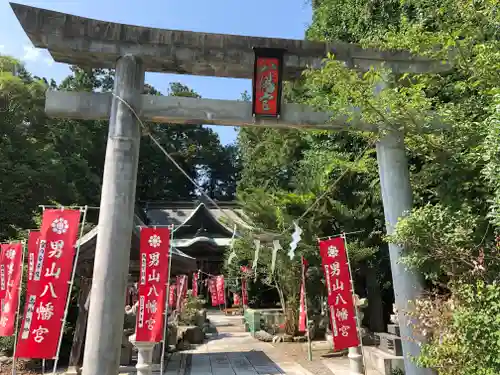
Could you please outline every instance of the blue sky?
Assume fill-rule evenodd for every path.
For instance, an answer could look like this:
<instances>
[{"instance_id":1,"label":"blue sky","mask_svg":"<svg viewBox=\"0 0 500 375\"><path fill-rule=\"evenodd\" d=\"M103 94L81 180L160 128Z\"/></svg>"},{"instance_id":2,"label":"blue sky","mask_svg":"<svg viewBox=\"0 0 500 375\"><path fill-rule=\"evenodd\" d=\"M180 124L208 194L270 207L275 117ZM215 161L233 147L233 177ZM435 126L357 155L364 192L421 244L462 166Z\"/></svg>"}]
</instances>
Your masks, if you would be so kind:
<instances>
[{"instance_id":1,"label":"blue sky","mask_svg":"<svg viewBox=\"0 0 500 375\"><path fill-rule=\"evenodd\" d=\"M311 20L311 7L308 0L254 0L250 1L234 0L32 0L16 0L19 3L101 20L161 28L188 30L194 31L298 39L303 39L305 30ZM12 55L24 61L28 70L36 75L54 79L58 82L68 74L69 70L66 64L54 63L49 54L43 50L35 50L19 24L9 5L8 0L0 0L0 54ZM180 82L193 89L205 98L222 99L239 99L242 92L251 89L251 81L249 80L166 74L147 73L146 81L161 91L166 92L170 82ZM237 135L232 127L214 127L224 144L232 143Z\"/></svg>"}]
</instances>

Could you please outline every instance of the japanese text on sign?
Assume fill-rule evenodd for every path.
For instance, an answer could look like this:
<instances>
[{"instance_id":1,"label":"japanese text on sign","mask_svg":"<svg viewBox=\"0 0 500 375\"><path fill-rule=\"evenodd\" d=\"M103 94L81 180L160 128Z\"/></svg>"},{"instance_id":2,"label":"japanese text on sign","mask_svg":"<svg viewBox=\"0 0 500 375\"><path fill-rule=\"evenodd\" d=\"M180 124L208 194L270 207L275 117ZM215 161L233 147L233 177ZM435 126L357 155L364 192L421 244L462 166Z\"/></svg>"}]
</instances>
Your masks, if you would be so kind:
<instances>
[{"instance_id":1,"label":"japanese text on sign","mask_svg":"<svg viewBox=\"0 0 500 375\"><path fill-rule=\"evenodd\" d=\"M23 250L23 245L19 242L6 245L2 245L1 250L0 263L2 267L2 279L3 289L0 294L1 301L0 318L0 336L10 336L14 334L15 328L16 313L18 308L20 291L22 274Z\"/></svg>"},{"instance_id":2,"label":"japanese text on sign","mask_svg":"<svg viewBox=\"0 0 500 375\"><path fill-rule=\"evenodd\" d=\"M136 327L136 340L144 342L161 342L163 335L163 315L165 311L165 304L167 296L166 283L167 285L169 259L170 241L170 230L167 228L149 228L141 228L140 241L140 265L139 300Z\"/></svg>"},{"instance_id":3,"label":"japanese text on sign","mask_svg":"<svg viewBox=\"0 0 500 375\"><path fill-rule=\"evenodd\" d=\"M356 323L356 317L353 294L351 287L351 278L345 245L343 238L339 237L320 241L320 253L322 260L322 265L325 277L328 295L328 300L333 336L334 346L335 350L340 350L350 347L359 346L359 340Z\"/></svg>"},{"instance_id":4,"label":"japanese text on sign","mask_svg":"<svg viewBox=\"0 0 500 375\"><path fill-rule=\"evenodd\" d=\"M71 210L49 209L44 211L42 218L42 225L39 233L30 234L28 245L28 271L27 294L24 316L17 344L16 357L29 358L51 359L56 357L69 288L69 284L72 274L76 240L78 235L80 219L80 210Z\"/></svg>"},{"instance_id":5,"label":"japanese text on sign","mask_svg":"<svg viewBox=\"0 0 500 375\"><path fill-rule=\"evenodd\" d=\"M256 64L255 89L255 106L254 110L256 115L272 116L276 116L278 113L279 89L279 58L257 57Z\"/></svg>"}]
</instances>

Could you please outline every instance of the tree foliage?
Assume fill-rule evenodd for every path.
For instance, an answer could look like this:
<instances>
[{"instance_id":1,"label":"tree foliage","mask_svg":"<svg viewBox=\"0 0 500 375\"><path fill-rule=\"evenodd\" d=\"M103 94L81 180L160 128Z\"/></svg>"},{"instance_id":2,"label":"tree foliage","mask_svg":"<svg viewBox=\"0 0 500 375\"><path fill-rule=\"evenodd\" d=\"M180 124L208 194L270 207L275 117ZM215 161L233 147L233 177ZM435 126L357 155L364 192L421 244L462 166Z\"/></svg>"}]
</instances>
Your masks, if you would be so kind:
<instances>
[{"instance_id":1,"label":"tree foliage","mask_svg":"<svg viewBox=\"0 0 500 375\"><path fill-rule=\"evenodd\" d=\"M405 135L415 207L409 216L401 220L394 235L389 240L405 246L404 263L426 277L430 295L416 302L415 314L424 325L428 343L423 345L418 363L435 368L440 374L499 374L495 344L500 320L494 301L498 292L498 248L495 238L499 223L499 152L500 12L496 0L446 0L439 2L424 0L385 1L331 0L313 0L313 21L307 31L308 39L353 42L382 49L405 50L439 61L446 61L451 67L446 73L394 74L380 67L359 75L330 55L321 69L307 72L300 81L285 86L286 99L310 104L318 109L345 115L354 122L376 125L380 130L395 129ZM380 134L342 132L335 134L255 129L243 129L238 136L243 167L237 194L260 227L283 235L293 220L299 220L306 232L299 253L315 248L315 237L331 234L340 230L366 230L360 238L362 247L380 249L361 260L387 274L386 251L382 238L384 229L376 162L373 150L361 151L375 142ZM307 208L319 198L314 210ZM287 205L291 197L295 197L294 205ZM435 130L439 123L445 129Z\"/></svg>"},{"instance_id":2,"label":"tree foliage","mask_svg":"<svg viewBox=\"0 0 500 375\"><path fill-rule=\"evenodd\" d=\"M41 209L37 205L46 204L79 205L99 206L108 128L107 121L61 119L49 119L44 112L46 90L111 91L114 84L114 72L110 70L95 69L90 71L71 66L71 74L58 84L54 81L32 76L17 59L0 55L0 175L0 241L26 238L27 229L39 228ZM230 200L234 198L239 167L237 151L233 145L225 146L221 144L217 134L210 129L195 125L157 124L146 124L154 136L190 176L194 180L215 199ZM155 201L190 200L196 198L201 193L165 156L148 138L143 137L140 150L136 197L137 202ZM71 347L71 338L76 317L74 313L76 301L72 298L64 340L65 356ZM199 97L198 93L179 83L171 83L168 95ZM12 349L13 340L1 339L0 349ZM153 87L146 84L143 92L155 95L162 95ZM90 222L96 224L99 213L92 210L87 217Z\"/></svg>"},{"instance_id":3,"label":"tree foliage","mask_svg":"<svg viewBox=\"0 0 500 375\"><path fill-rule=\"evenodd\" d=\"M308 101L319 108L344 112L355 120L360 119L384 126L395 126L405 133L414 190L415 210L398 224L396 232L389 240L405 246L404 263L422 273L429 280L432 293L415 303L414 317L423 327L421 331L428 340L418 361L422 365L433 367L441 374L495 374L500 370L496 356L496 349L499 315L496 308L496 297L498 293L498 249L493 233L498 230L498 102L500 56L500 20L497 1L475 1L447 0L438 3L424 0L409 0L398 3L384 2L390 9L385 26L376 18L367 20L360 7L370 8L380 15L386 8L375 2L363 5L351 0L343 14L357 9L362 15L353 30L350 37L366 45L384 48L403 49L438 60L447 60L453 67L447 74L428 74L393 76L392 85L380 88L380 79L388 79L383 70L373 71L361 76L348 71L334 59L330 59L322 70L309 73L306 83L309 90ZM339 22L332 27L321 23L312 24L309 34L328 39L332 36L320 30L330 30L340 37ZM428 115L432 110L449 129L439 132L423 132L433 121ZM317 4L319 18L326 19L324 12L339 6L338 2L323 1ZM348 109L354 107L362 108L361 114ZM378 96L371 95L378 85ZM368 33L362 28L370 24Z\"/></svg>"},{"instance_id":4,"label":"tree foliage","mask_svg":"<svg viewBox=\"0 0 500 375\"><path fill-rule=\"evenodd\" d=\"M3 200L0 209L0 239L14 238L24 234L23 230L37 227L33 217L41 204L56 203L66 205L99 205L107 135L107 121L59 119L50 119L44 115L45 90L110 91L114 83L114 71L98 69L87 71L72 66L72 73L58 85L53 81L31 76L18 60L5 56L0 56L0 160L0 192ZM210 129L196 125L148 124L154 136L192 178L196 181L214 198L221 200L230 200L234 198L238 165L237 153L233 145L222 146L217 135ZM137 202L191 199L201 194L148 138L143 138L140 151L137 188ZM172 83L168 95L200 97L194 91L179 83ZM145 84L144 91L154 95L162 95L155 88ZM90 215L90 219L95 221L98 217Z\"/></svg>"}]
</instances>

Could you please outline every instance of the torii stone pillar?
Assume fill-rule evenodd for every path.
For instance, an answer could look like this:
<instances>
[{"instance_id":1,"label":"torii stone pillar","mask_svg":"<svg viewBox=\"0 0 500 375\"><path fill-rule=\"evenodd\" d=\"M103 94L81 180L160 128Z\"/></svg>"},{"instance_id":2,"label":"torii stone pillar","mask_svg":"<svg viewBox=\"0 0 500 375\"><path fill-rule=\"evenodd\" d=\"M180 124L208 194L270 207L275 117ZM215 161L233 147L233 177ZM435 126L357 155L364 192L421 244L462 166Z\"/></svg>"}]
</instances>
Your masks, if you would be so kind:
<instances>
[{"instance_id":1,"label":"torii stone pillar","mask_svg":"<svg viewBox=\"0 0 500 375\"><path fill-rule=\"evenodd\" d=\"M399 219L408 215L412 207L412 191L410 183L409 168L405 149L403 132L389 129L382 136L376 146L382 197L385 217L387 234L392 234ZM408 302L414 300L420 296L423 289L421 277L408 270L399 262L403 248L393 243L389 243L389 251L395 301L398 311L398 316L402 342L402 347L405 358L405 375L429 375L434 373L430 370L416 367L409 357L417 357L420 351L417 343L412 341L413 335L411 326L409 326L404 311L411 307Z\"/></svg>"},{"instance_id":2,"label":"torii stone pillar","mask_svg":"<svg viewBox=\"0 0 500 375\"><path fill-rule=\"evenodd\" d=\"M119 352L122 342L122 333L124 320L125 292L128 276L130 244L132 233L140 140L141 133L139 124L132 112L118 97L130 104L140 114L140 95L144 86L144 69L141 61L132 55L126 55L118 59L116 66L114 93L117 97L113 98L109 125L98 227L99 233L97 240L89 312L83 367L83 375L115 375L119 367Z\"/></svg>"}]
</instances>

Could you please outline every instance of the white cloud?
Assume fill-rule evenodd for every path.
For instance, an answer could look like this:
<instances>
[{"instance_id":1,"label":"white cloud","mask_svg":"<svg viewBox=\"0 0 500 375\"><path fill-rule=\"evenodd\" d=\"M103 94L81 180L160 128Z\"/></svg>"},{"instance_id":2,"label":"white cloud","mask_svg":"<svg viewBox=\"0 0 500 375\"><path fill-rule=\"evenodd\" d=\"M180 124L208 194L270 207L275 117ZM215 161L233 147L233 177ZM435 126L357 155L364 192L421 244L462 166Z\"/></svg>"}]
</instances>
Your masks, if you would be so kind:
<instances>
[{"instance_id":1,"label":"white cloud","mask_svg":"<svg viewBox=\"0 0 500 375\"><path fill-rule=\"evenodd\" d=\"M5 49L5 46L4 45L0 45L0 53L3 53Z\"/></svg>"},{"instance_id":2,"label":"white cloud","mask_svg":"<svg viewBox=\"0 0 500 375\"><path fill-rule=\"evenodd\" d=\"M28 61L36 61L40 56L40 50L39 50L32 46L25 45L23 48L25 53L23 59L23 60Z\"/></svg>"},{"instance_id":3,"label":"white cloud","mask_svg":"<svg viewBox=\"0 0 500 375\"><path fill-rule=\"evenodd\" d=\"M45 51L43 51L34 47L30 45L27 45L23 46L24 50L24 55L22 59L26 62L32 62L43 61L48 67L52 66L54 62L51 56Z\"/></svg>"}]
</instances>

